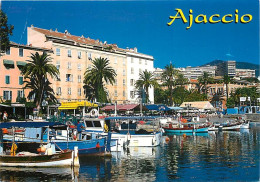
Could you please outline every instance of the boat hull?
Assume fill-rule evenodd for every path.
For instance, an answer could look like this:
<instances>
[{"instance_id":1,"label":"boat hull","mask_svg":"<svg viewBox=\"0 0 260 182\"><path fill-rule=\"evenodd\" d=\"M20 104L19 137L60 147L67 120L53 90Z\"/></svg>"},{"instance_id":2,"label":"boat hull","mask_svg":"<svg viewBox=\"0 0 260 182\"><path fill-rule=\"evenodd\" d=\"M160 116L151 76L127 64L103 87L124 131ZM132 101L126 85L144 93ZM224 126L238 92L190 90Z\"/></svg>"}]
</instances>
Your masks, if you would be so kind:
<instances>
[{"instance_id":1,"label":"boat hull","mask_svg":"<svg viewBox=\"0 0 260 182\"><path fill-rule=\"evenodd\" d=\"M198 129L194 128L196 129L192 128L186 128L188 129L184 128L164 128L165 132L168 133L193 133L193 132L197 133L201 133L208 132L208 127L204 127L206 128L196 128Z\"/></svg>"},{"instance_id":2,"label":"boat hull","mask_svg":"<svg viewBox=\"0 0 260 182\"><path fill-rule=\"evenodd\" d=\"M51 143L53 143L56 145L57 149L61 149L64 150L68 149L73 150L75 146L77 146L79 151L79 155L93 155L105 152L106 140L106 139L104 136L103 138L97 139L86 140L80 141L51 141ZM97 143L99 143L99 147L97 147Z\"/></svg>"},{"instance_id":3,"label":"boat hull","mask_svg":"<svg viewBox=\"0 0 260 182\"><path fill-rule=\"evenodd\" d=\"M20 167L65 167L72 166L75 164L74 161L74 152L72 151L68 152L60 153L59 154L47 155L19 156L10 156L4 155L0 156L0 166Z\"/></svg>"}]
</instances>

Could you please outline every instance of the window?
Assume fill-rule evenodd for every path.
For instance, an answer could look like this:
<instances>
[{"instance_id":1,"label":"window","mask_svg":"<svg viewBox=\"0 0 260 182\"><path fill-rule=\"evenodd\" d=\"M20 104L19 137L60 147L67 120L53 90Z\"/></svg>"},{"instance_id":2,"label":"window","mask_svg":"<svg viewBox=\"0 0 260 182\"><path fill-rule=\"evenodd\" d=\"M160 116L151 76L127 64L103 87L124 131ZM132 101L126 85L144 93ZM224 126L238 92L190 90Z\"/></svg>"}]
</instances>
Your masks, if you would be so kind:
<instances>
[{"instance_id":1,"label":"window","mask_svg":"<svg viewBox=\"0 0 260 182\"><path fill-rule=\"evenodd\" d=\"M18 90L17 93L17 97L20 98L24 98L24 94L23 90Z\"/></svg>"},{"instance_id":2,"label":"window","mask_svg":"<svg viewBox=\"0 0 260 182\"><path fill-rule=\"evenodd\" d=\"M134 86L134 79L130 79L130 86Z\"/></svg>"},{"instance_id":3,"label":"window","mask_svg":"<svg viewBox=\"0 0 260 182\"><path fill-rule=\"evenodd\" d=\"M78 83L81 83L81 75L78 75Z\"/></svg>"},{"instance_id":4,"label":"window","mask_svg":"<svg viewBox=\"0 0 260 182\"><path fill-rule=\"evenodd\" d=\"M125 87L125 79L123 79L123 84Z\"/></svg>"},{"instance_id":5,"label":"window","mask_svg":"<svg viewBox=\"0 0 260 182\"><path fill-rule=\"evenodd\" d=\"M61 87L57 87L56 93L57 95L61 95L62 94L61 89Z\"/></svg>"},{"instance_id":6,"label":"window","mask_svg":"<svg viewBox=\"0 0 260 182\"><path fill-rule=\"evenodd\" d=\"M60 61L57 61L56 63L56 67L59 71L60 67Z\"/></svg>"},{"instance_id":7,"label":"window","mask_svg":"<svg viewBox=\"0 0 260 182\"><path fill-rule=\"evenodd\" d=\"M71 88L68 88L68 95L71 95Z\"/></svg>"},{"instance_id":8,"label":"window","mask_svg":"<svg viewBox=\"0 0 260 182\"><path fill-rule=\"evenodd\" d=\"M123 76L127 75L124 73L127 71L123 70Z\"/></svg>"},{"instance_id":9,"label":"window","mask_svg":"<svg viewBox=\"0 0 260 182\"><path fill-rule=\"evenodd\" d=\"M117 85L117 79L115 79L115 85Z\"/></svg>"},{"instance_id":10,"label":"window","mask_svg":"<svg viewBox=\"0 0 260 182\"><path fill-rule=\"evenodd\" d=\"M140 67L139 72L140 75L142 73L142 69Z\"/></svg>"},{"instance_id":11,"label":"window","mask_svg":"<svg viewBox=\"0 0 260 182\"><path fill-rule=\"evenodd\" d=\"M134 68L132 66L131 70L131 74L134 74Z\"/></svg>"},{"instance_id":12,"label":"window","mask_svg":"<svg viewBox=\"0 0 260 182\"><path fill-rule=\"evenodd\" d=\"M140 58L139 60L139 64L142 64L142 60Z\"/></svg>"},{"instance_id":13,"label":"window","mask_svg":"<svg viewBox=\"0 0 260 182\"><path fill-rule=\"evenodd\" d=\"M78 88L78 96L81 96L81 88Z\"/></svg>"},{"instance_id":14,"label":"window","mask_svg":"<svg viewBox=\"0 0 260 182\"><path fill-rule=\"evenodd\" d=\"M114 59L114 64L117 64L117 58Z\"/></svg>"},{"instance_id":15,"label":"window","mask_svg":"<svg viewBox=\"0 0 260 182\"><path fill-rule=\"evenodd\" d=\"M11 76L7 75L5 77L5 82L6 84L10 84L10 77Z\"/></svg>"},{"instance_id":16,"label":"window","mask_svg":"<svg viewBox=\"0 0 260 182\"><path fill-rule=\"evenodd\" d=\"M81 59L81 53L82 52L78 51L78 59Z\"/></svg>"},{"instance_id":17,"label":"window","mask_svg":"<svg viewBox=\"0 0 260 182\"><path fill-rule=\"evenodd\" d=\"M123 91L123 97L125 97L125 91Z\"/></svg>"},{"instance_id":18,"label":"window","mask_svg":"<svg viewBox=\"0 0 260 182\"><path fill-rule=\"evenodd\" d=\"M81 70L81 64L79 62L77 65L78 70Z\"/></svg>"},{"instance_id":19,"label":"window","mask_svg":"<svg viewBox=\"0 0 260 182\"><path fill-rule=\"evenodd\" d=\"M73 82L73 75L71 74L66 74L66 82Z\"/></svg>"},{"instance_id":20,"label":"window","mask_svg":"<svg viewBox=\"0 0 260 182\"><path fill-rule=\"evenodd\" d=\"M88 65L88 69L91 69L91 65Z\"/></svg>"},{"instance_id":21,"label":"window","mask_svg":"<svg viewBox=\"0 0 260 182\"><path fill-rule=\"evenodd\" d=\"M19 85L23 85L23 77L21 76L19 76Z\"/></svg>"},{"instance_id":22,"label":"window","mask_svg":"<svg viewBox=\"0 0 260 182\"><path fill-rule=\"evenodd\" d=\"M115 97L119 96L118 95L117 91L116 89L114 93Z\"/></svg>"},{"instance_id":23,"label":"window","mask_svg":"<svg viewBox=\"0 0 260 182\"><path fill-rule=\"evenodd\" d=\"M12 100L12 91L3 91L3 99L6 100Z\"/></svg>"},{"instance_id":24,"label":"window","mask_svg":"<svg viewBox=\"0 0 260 182\"><path fill-rule=\"evenodd\" d=\"M134 63L134 59L132 57L131 59L131 63Z\"/></svg>"},{"instance_id":25,"label":"window","mask_svg":"<svg viewBox=\"0 0 260 182\"><path fill-rule=\"evenodd\" d=\"M130 96L133 100L134 96L134 91L130 91Z\"/></svg>"},{"instance_id":26,"label":"window","mask_svg":"<svg viewBox=\"0 0 260 182\"><path fill-rule=\"evenodd\" d=\"M125 60L123 60L123 66L127 65L125 64Z\"/></svg>"},{"instance_id":27,"label":"window","mask_svg":"<svg viewBox=\"0 0 260 182\"><path fill-rule=\"evenodd\" d=\"M71 54L71 50L69 48L68 53L68 57L69 57L73 56Z\"/></svg>"},{"instance_id":28,"label":"window","mask_svg":"<svg viewBox=\"0 0 260 182\"><path fill-rule=\"evenodd\" d=\"M19 48L19 56L22 57L23 57L23 48Z\"/></svg>"},{"instance_id":29,"label":"window","mask_svg":"<svg viewBox=\"0 0 260 182\"><path fill-rule=\"evenodd\" d=\"M88 59L91 60L92 58L92 57L91 53L88 53Z\"/></svg>"},{"instance_id":30,"label":"window","mask_svg":"<svg viewBox=\"0 0 260 182\"><path fill-rule=\"evenodd\" d=\"M145 60L145 65L147 65L147 60Z\"/></svg>"},{"instance_id":31,"label":"window","mask_svg":"<svg viewBox=\"0 0 260 182\"><path fill-rule=\"evenodd\" d=\"M56 55L59 56L60 56L60 48L56 48Z\"/></svg>"},{"instance_id":32,"label":"window","mask_svg":"<svg viewBox=\"0 0 260 182\"><path fill-rule=\"evenodd\" d=\"M9 46L6 50L6 55L10 55L10 48Z\"/></svg>"},{"instance_id":33,"label":"window","mask_svg":"<svg viewBox=\"0 0 260 182\"><path fill-rule=\"evenodd\" d=\"M67 64L67 68L70 69L71 69L71 62L68 62Z\"/></svg>"}]
</instances>

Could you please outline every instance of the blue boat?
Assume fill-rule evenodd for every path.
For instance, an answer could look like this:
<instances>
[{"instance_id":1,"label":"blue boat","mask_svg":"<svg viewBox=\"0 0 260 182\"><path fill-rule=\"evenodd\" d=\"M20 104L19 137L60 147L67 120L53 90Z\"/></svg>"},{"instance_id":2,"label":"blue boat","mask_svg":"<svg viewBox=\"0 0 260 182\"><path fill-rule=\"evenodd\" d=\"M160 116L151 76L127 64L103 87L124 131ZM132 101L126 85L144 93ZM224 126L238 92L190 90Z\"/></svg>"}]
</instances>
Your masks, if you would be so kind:
<instances>
[{"instance_id":1,"label":"blue boat","mask_svg":"<svg viewBox=\"0 0 260 182\"><path fill-rule=\"evenodd\" d=\"M103 154L107 151L110 151L110 140L107 138L111 138L111 135L109 134L106 136L101 136L94 133L83 132L79 134L73 136L73 131L70 131L66 125L60 125L56 123L43 122L39 123L31 122L17 122L15 126L24 128L24 132L16 135L15 140L17 142L43 143L49 142L55 145L57 149L61 150L65 150L69 149L73 150L76 145L79 151L79 155L99 155ZM11 135L6 134L4 137L4 141L12 141L14 137ZM4 128L8 128L8 124L0 124L0 127ZM37 126L39 128L33 128Z\"/></svg>"}]
</instances>

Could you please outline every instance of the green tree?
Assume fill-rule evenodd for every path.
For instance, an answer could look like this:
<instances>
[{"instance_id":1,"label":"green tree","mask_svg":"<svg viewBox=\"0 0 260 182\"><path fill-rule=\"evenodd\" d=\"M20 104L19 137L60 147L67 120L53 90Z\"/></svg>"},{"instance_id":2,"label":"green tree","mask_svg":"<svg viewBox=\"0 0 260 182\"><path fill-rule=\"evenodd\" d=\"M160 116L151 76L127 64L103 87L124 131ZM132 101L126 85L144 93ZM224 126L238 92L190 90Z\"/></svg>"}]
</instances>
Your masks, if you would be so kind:
<instances>
[{"instance_id":1,"label":"green tree","mask_svg":"<svg viewBox=\"0 0 260 182\"><path fill-rule=\"evenodd\" d=\"M167 91L162 89L163 88L157 87L155 87L154 92L154 103L157 104L169 104L168 102L168 98L167 98L168 96Z\"/></svg>"},{"instance_id":2,"label":"green tree","mask_svg":"<svg viewBox=\"0 0 260 182\"><path fill-rule=\"evenodd\" d=\"M104 84L104 82L109 83L113 85L115 83L115 79L117 75L114 69L110 66L109 65L110 62L109 61L107 58L103 58L99 57L101 58L96 58L90 62L92 62L92 67L91 69L87 69L84 76L84 83L90 87L94 88L94 94L97 101L102 103L107 102L107 95L105 91Z\"/></svg>"},{"instance_id":3,"label":"green tree","mask_svg":"<svg viewBox=\"0 0 260 182\"><path fill-rule=\"evenodd\" d=\"M0 11L0 34L1 52L4 52L9 46L9 36L12 35L12 30L13 32L14 27L13 25L9 25L8 22L8 18L6 14L1 10Z\"/></svg>"},{"instance_id":4,"label":"green tree","mask_svg":"<svg viewBox=\"0 0 260 182\"><path fill-rule=\"evenodd\" d=\"M170 65L166 65L165 68L164 72L162 74L162 78L164 82L164 86L165 84L168 88L169 92L169 98L170 106L174 105L173 104L173 96L172 98L173 92L173 87L175 86L175 82L178 71L179 70L176 70L172 64L171 62Z\"/></svg>"},{"instance_id":5,"label":"green tree","mask_svg":"<svg viewBox=\"0 0 260 182\"><path fill-rule=\"evenodd\" d=\"M148 89L153 86L156 87L158 83L157 82L154 77L153 73L149 71L146 70L142 72L139 75L139 80L136 81L135 85L137 89L141 89L144 88L146 95L146 102L150 101L149 100L149 96Z\"/></svg>"},{"instance_id":6,"label":"green tree","mask_svg":"<svg viewBox=\"0 0 260 182\"><path fill-rule=\"evenodd\" d=\"M41 110L41 108L42 102L45 97L49 97L50 99L55 100L56 99L54 95L52 94L54 93L50 86L51 84L48 80L48 76L52 77L53 78L58 78L59 72L59 71L51 62L52 58L46 53L44 52L41 56L37 51L35 54L31 54L30 58L32 59L28 61L29 63L23 68L22 73L25 76L23 77L29 81L25 81L26 85L25 84L25 88L31 88L32 90L29 95L29 97L33 95L35 95L35 97L34 101L39 111Z\"/></svg>"},{"instance_id":7,"label":"green tree","mask_svg":"<svg viewBox=\"0 0 260 182\"><path fill-rule=\"evenodd\" d=\"M213 83L213 78L209 76L210 75L206 72L203 72L203 75L198 78L199 86L200 84L199 91L200 93L203 89L204 91L204 93L206 96L207 99L207 93L208 87L206 86L210 83Z\"/></svg>"}]
</instances>

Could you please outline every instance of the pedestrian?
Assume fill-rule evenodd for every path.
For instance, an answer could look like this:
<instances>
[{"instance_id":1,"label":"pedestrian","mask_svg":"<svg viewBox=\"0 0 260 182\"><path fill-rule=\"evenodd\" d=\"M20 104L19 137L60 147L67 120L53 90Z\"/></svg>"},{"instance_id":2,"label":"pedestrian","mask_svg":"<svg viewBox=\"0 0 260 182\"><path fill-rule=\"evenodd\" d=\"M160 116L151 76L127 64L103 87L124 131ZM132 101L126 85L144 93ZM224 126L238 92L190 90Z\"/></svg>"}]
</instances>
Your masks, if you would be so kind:
<instances>
[{"instance_id":1,"label":"pedestrian","mask_svg":"<svg viewBox=\"0 0 260 182\"><path fill-rule=\"evenodd\" d=\"M3 116L3 120L4 122L8 120L8 115L6 111L4 111Z\"/></svg>"}]
</instances>

